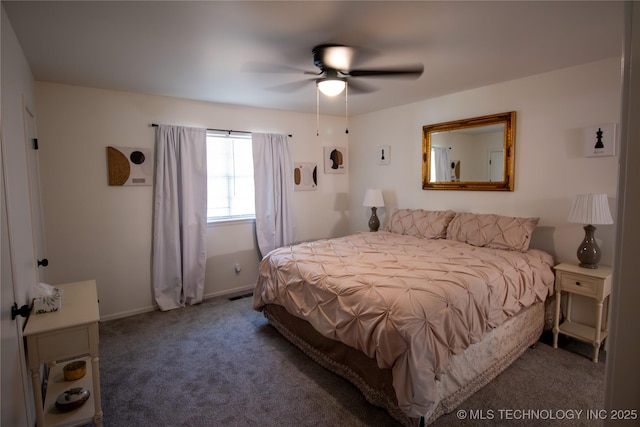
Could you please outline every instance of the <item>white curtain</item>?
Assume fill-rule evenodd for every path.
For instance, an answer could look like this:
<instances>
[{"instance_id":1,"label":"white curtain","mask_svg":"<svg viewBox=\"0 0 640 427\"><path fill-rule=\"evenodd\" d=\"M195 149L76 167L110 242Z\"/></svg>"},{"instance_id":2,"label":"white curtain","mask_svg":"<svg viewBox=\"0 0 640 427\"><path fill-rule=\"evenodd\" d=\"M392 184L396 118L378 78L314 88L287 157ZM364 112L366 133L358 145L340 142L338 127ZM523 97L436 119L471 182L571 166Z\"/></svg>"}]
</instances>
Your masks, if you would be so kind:
<instances>
[{"instance_id":1,"label":"white curtain","mask_svg":"<svg viewBox=\"0 0 640 427\"><path fill-rule=\"evenodd\" d=\"M451 181L451 169L449 157L449 149L446 147L431 147L431 159L432 159L430 171L430 182L447 182Z\"/></svg>"},{"instance_id":2,"label":"white curtain","mask_svg":"<svg viewBox=\"0 0 640 427\"><path fill-rule=\"evenodd\" d=\"M252 133L255 191L256 229L258 245L262 256L276 248L291 244L295 241L295 230L292 201L293 183L293 166L291 158L288 139L286 135Z\"/></svg>"},{"instance_id":3,"label":"white curtain","mask_svg":"<svg viewBox=\"0 0 640 427\"><path fill-rule=\"evenodd\" d=\"M153 235L152 268L152 280L155 299L160 309L164 311L182 307L186 304L196 304L202 301L204 286L206 255L205 238L206 234L207 184L206 159L206 129L159 125L156 132L156 160Z\"/></svg>"}]
</instances>

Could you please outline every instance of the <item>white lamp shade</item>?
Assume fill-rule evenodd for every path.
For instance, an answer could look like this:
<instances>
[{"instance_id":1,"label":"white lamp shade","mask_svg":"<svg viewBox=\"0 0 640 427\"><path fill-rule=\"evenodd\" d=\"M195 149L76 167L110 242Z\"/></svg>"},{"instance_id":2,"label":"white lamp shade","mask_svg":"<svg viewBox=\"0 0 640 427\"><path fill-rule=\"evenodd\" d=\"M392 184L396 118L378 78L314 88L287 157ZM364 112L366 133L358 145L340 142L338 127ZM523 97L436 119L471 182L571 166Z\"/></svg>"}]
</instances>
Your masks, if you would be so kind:
<instances>
[{"instance_id":1,"label":"white lamp shade","mask_svg":"<svg viewBox=\"0 0 640 427\"><path fill-rule=\"evenodd\" d=\"M579 194L574 201L569 215L567 219L568 222L594 225L603 224L613 224L613 220L610 211L607 196L606 194Z\"/></svg>"},{"instance_id":2,"label":"white lamp shade","mask_svg":"<svg viewBox=\"0 0 640 427\"><path fill-rule=\"evenodd\" d=\"M368 207L385 207L384 202L382 190L378 189L367 189L365 195L363 206Z\"/></svg>"},{"instance_id":3,"label":"white lamp shade","mask_svg":"<svg viewBox=\"0 0 640 427\"><path fill-rule=\"evenodd\" d=\"M322 80L318 80L317 83L318 89L324 94L328 96L335 96L341 93L345 88L346 84L344 80L336 79L326 79Z\"/></svg>"}]
</instances>

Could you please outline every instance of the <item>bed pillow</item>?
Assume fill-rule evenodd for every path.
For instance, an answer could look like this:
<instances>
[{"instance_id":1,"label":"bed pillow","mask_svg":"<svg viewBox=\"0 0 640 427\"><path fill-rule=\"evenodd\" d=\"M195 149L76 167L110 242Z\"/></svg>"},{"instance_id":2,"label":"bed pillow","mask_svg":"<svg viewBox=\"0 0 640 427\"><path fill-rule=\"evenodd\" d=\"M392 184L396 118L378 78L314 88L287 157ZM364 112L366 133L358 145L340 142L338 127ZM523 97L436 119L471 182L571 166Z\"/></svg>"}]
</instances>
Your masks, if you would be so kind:
<instances>
[{"instance_id":1,"label":"bed pillow","mask_svg":"<svg viewBox=\"0 0 640 427\"><path fill-rule=\"evenodd\" d=\"M444 211L432 211L420 209L397 209L391 216L389 221L384 229L390 232L400 234L433 239L445 238L447 227L450 222L455 216L455 212L450 210Z\"/></svg>"},{"instance_id":2,"label":"bed pillow","mask_svg":"<svg viewBox=\"0 0 640 427\"><path fill-rule=\"evenodd\" d=\"M447 228L447 239L466 243L475 246L524 252L528 250L531 236L539 221L538 217L526 218L510 217L492 214L457 213Z\"/></svg>"}]
</instances>

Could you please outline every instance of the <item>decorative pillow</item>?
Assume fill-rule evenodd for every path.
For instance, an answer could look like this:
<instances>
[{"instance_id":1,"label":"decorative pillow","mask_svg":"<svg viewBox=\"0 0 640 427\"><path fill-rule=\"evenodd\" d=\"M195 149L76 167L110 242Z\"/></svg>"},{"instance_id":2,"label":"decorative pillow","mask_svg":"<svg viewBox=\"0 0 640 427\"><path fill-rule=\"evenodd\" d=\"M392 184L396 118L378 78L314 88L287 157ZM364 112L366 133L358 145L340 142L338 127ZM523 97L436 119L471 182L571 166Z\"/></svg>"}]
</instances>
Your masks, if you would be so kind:
<instances>
[{"instance_id":1,"label":"decorative pillow","mask_svg":"<svg viewBox=\"0 0 640 427\"><path fill-rule=\"evenodd\" d=\"M528 218L509 217L491 214L457 213L447 228L447 239L467 243L474 246L517 251L524 252L528 250L531 236L539 221L538 217Z\"/></svg>"},{"instance_id":2,"label":"decorative pillow","mask_svg":"<svg viewBox=\"0 0 640 427\"><path fill-rule=\"evenodd\" d=\"M420 209L398 209L392 214L388 223L384 228L387 231L399 234L408 235L433 239L445 238L447 227L450 222L455 216L455 212L450 210L444 211L431 211Z\"/></svg>"}]
</instances>

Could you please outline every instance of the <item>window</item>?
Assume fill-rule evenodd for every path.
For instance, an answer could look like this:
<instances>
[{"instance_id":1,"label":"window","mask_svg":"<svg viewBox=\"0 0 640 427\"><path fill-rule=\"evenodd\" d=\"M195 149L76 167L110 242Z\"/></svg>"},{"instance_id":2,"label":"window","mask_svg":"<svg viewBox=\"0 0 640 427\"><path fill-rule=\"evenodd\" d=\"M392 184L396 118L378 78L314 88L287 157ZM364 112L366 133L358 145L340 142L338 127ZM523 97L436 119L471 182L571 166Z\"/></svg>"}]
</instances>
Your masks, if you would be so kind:
<instances>
[{"instance_id":1,"label":"window","mask_svg":"<svg viewBox=\"0 0 640 427\"><path fill-rule=\"evenodd\" d=\"M451 172L452 172L449 157L449 148L445 147L431 147L430 180L431 183L442 182L448 182L452 181Z\"/></svg>"},{"instance_id":2,"label":"window","mask_svg":"<svg viewBox=\"0 0 640 427\"><path fill-rule=\"evenodd\" d=\"M211 222L224 220L245 219L255 218L254 179L252 149L252 140L250 135L243 136L220 134L207 132L207 164L208 186L207 220Z\"/></svg>"}]
</instances>

